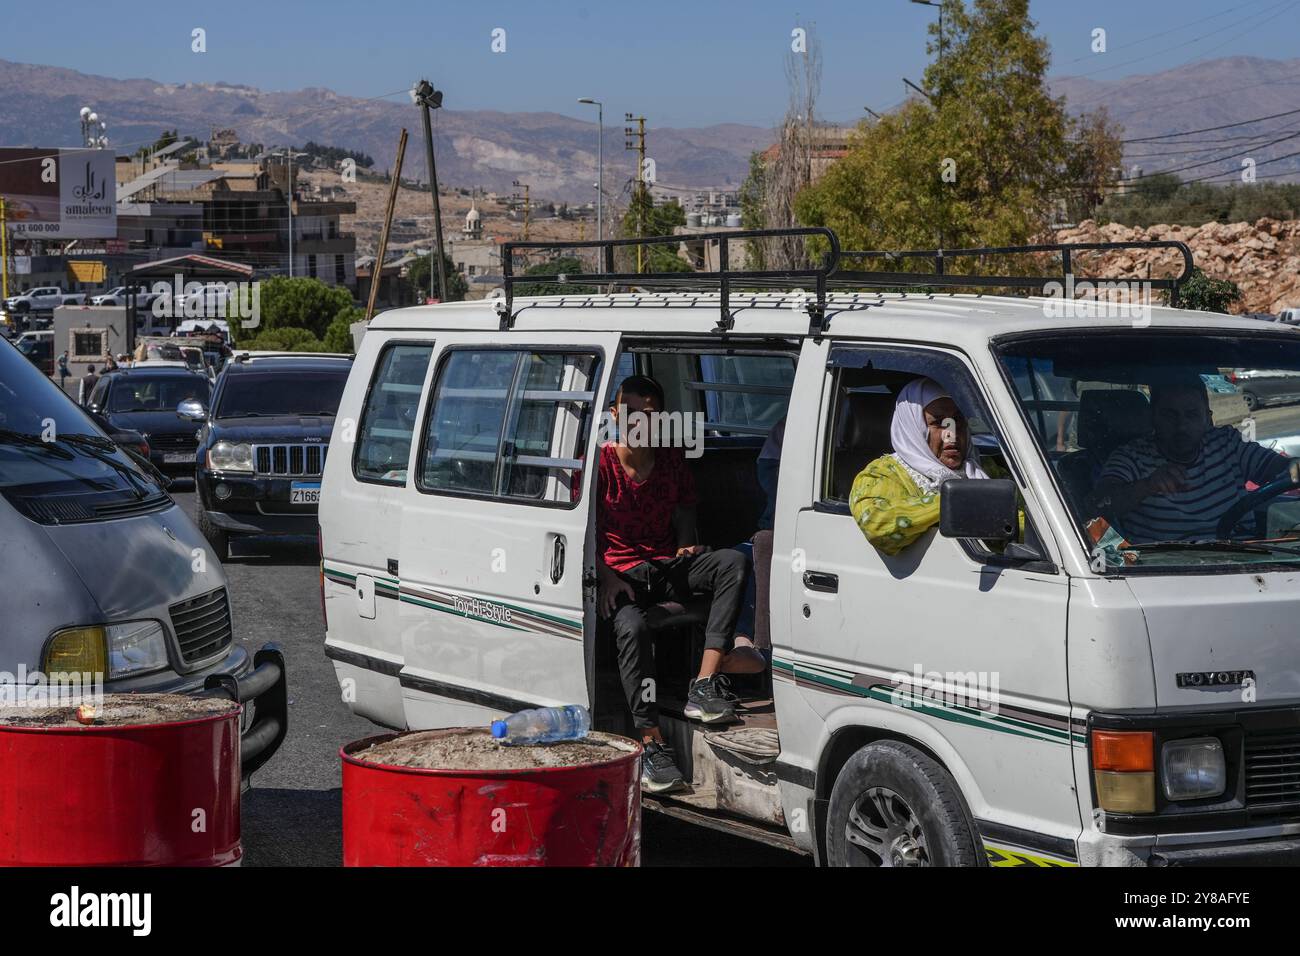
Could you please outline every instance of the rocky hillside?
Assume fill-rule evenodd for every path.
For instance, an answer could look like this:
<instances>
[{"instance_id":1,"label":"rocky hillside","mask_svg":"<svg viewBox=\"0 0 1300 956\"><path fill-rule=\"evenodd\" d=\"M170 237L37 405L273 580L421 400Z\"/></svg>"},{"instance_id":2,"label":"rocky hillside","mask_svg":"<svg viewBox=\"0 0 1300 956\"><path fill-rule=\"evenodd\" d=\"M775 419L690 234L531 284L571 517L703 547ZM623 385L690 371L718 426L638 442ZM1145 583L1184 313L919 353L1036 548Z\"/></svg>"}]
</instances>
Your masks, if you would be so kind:
<instances>
[{"instance_id":1,"label":"rocky hillside","mask_svg":"<svg viewBox=\"0 0 1300 956\"><path fill-rule=\"evenodd\" d=\"M1210 277L1234 281L1244 295L1236 311L1277 313L1283 308L1300 306L1300 221L1259 220L1254 223L1207 223L1201 226L1157 225L1149 227L1128 227L1116 224L1099 225L1090 220L1056 234L1056 242L1107 242L1153 240L1181 240L1191 247L1196 264ZM1152 276L1171 275L1179 258L1173 252L1153 258L1142 254L1108 253L1097 256L1085 267L1094 274L1145 278L1148 259L1154 263Z\"/></svg>"}]
</instances>

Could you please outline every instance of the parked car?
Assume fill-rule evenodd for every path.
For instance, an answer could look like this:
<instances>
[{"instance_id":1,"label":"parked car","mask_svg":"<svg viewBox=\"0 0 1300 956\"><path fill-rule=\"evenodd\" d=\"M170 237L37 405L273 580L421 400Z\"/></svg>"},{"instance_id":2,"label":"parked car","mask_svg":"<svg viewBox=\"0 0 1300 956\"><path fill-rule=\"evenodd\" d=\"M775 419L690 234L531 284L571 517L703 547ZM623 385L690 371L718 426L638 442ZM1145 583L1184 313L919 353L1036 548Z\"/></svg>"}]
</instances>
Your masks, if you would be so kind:
<instances>
[{"instance_id":1,"label":"parked car","mask_svg":"<svg viewBox=\"0 0 1300 956\"><path fill-rule=\"evenodd\" d=\"M178 404L190 400L208 404L212 386L206 375L192 371L182 364L152 367L138 364L104 375L96 385L86 405L90 410L101 415L115 427L134 430L143 435L151 450L151 460L165 473L188 476L192 474L198 442L195 424L177 414Z\"/></svg>"},{"instance_id":2,"label":"parked car","mask_svg":"<svg viewBox=\"0 0 1300 956\"><path fill-rule=\"evenodd\" d=\"M38 287L10 297L4 301L6 311L23 312L50 311L62 304L66 293L60 288L56 286Z\"/></svg>"},{"instance_id":3,"label":"parked car","mask_svg":"<svg viewBox=\"0 0 1300 956\"><path fill-rule=\"evenodd\" d=\"M315 535L321 476L340 399L351 365L350 357L300 353L266 354L242 353L227 364L215 384L211 404L191 404L187 415L201 428L196 483L200 500L199 526L214 551L228 556L231 539L248 535Z\"/></svg>"},{"instance_id":4,"label":"parked car","mask_svg":"<svg viewBox=\"0 0 1300 956\"><path fill-rule=\"evenodd\" d=\"M727 285L683 300L670 274L636 279L667 293L524 297L387 310L367 326L339 409L319 505L326 646L350 709L385 726L416 729L479 725L526 706L588 705L594 729L638 734L630 709L652 687L660 725L692 790L680 799L645 792L642 804L848 866L1292 864L1300 815L1300 670L1293 635L1300 616L1300 468L1245 449L1239 468L1270 477L1252 493L1227 478L1218 499L1189 492L1185 523L1160 541L1095 492L1112 451L1201 414L1198 390L1224 366L1300 369L1300 340L1292 331L1190 310L1155 308L1147 329L1126 318L1053 317L1037 301L985 294L930 296L828 292L823 302L766 294L739 308ZM702 432L673 466L693 474L693 527L657 546L753 544L756 627L771 626L770 672L735 679L732 722L700 724L687 697L704 650L707 602L648 605L622 646L646 663L620 675L612 622L600 614L600 534L603 412L633 372L660 382L666 428L694 416ZM901 474L933 457L894 447L890 434L915 412L914 446L927 443L920 409L896 404L924 376L963 413L950 423L994 480L903 479L892 497L862 496L858 475ZM755 475L777 421L786 421L777 480L766 490ZM1036 383L1047 374L1078 385L1078 402L1045 397ZM1045 412L1075 412L1078 434L1034 422ZM1224 425L1214 442L1230 456L1242 442ZM807 271L786 275L787 290L809 288ZM628 496L622 475L603 494ZM772 530L759 530L765 505L775 514ZM624 499L606 506L643 520ZM816 278L833 282L834 255ZM728 273L733 289L754 275Z\"/></svg>"},{"instance_id":5,"label":"parked car","mask_svg":"<svg viewBox=\"0 0 1300 956\"><path fill-rule=\"evenodd\" d=\"M237 698L257 700L242 756L247 771L278 749L285 732L285 676L283 658L272 645L260 649L254 661L236 639L224 570L186 513L168 495L151 472L122 451L92 419L7 342L0 342L0 575L11 585L0 591L0 672L53 679L52 675L87 674L107 692L201 692L210 677L233 678Z\"/></svg>"},{"instance_id":6,"label":"parked car","mask_svg":"<svg viewBox=\"0 0 1300 956\"><path fill-rule=\"evenodd\" d=\"M1277 321L1290 325L1300 325L1300 308L1285 308L1279 313Z\"/></svg>"},{"instance_id":7,"label":"parked car","mask_svg":"<svg viewBox=\"0 0 1300 956\"><path fill-rule=\"evenodd\" d=\"M1300 372L1292 370L1278 369L1235 369L1228 373L1227 378L1239 388L1248 408L1252 411L1265 406L1300 402Z\"/></svg>"},{"instance_id":8,"label":"parked car","mask_svg":"<svg viewBox=\"0 0 1300 956\"><path fill-rule=\"evenodd\" d=\"M54 340L52 331L29 331L21 334L14 343L19 352L25 356L47 376L54 376L55 367Z\"/></svg>"},{"instance_id":9,"label":"parked car","mask_svg":"<svg viewBox=\"0 0 1300 956\"><path fill-rule=\"evenodd\" d=\"M128 286L117 286L107 292L91 297L90 304L100 306L126 306L128 302ZM142 288L137 287L136 304L138 310L145 310L151 308L153 302L159 295Z\"/></svg>"}]
</instances>

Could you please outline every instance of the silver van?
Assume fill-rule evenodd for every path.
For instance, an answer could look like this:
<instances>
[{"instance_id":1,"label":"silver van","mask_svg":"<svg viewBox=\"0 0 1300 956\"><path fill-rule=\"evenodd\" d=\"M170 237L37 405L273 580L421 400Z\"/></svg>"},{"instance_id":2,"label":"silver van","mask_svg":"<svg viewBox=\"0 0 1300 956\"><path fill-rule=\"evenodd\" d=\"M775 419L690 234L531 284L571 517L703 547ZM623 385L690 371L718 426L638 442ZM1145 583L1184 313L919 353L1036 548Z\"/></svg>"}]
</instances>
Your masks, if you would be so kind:
<instances>
[{"instance_id":1,"label":"silver van","mask_svg":"<svg viewBox=\"0 0 1300 956\"><path fill-rule=\"evenodd\" d=\"M269 758L286 735L286 687L282 654L269 644L253 657L235 643L225 571L191 520L167 493L156 472L114 443L94 421L10 343L0 344L0 572L5 584L0 595L0 700L31 699L30 687L48 683L48 675L83 675L86 683L107 692L226 693L256 705L246 709L243 755L246 773Z\"/></svg>"}]
</instances>

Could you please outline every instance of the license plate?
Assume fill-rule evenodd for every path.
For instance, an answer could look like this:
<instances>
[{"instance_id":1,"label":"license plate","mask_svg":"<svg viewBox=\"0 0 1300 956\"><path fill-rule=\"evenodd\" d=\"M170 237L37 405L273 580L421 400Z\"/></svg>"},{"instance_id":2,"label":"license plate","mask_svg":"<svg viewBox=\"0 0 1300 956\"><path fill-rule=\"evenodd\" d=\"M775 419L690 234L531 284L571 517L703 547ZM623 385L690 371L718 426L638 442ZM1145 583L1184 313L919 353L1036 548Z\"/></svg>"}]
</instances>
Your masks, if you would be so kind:
<instances>
[{"instance_id":1,"label":"license plate","mask_svg":"<svg viewBox=\"0 0 1300 956\"><path fill-rule=\"evenodd\" d=\"M291 487L290 504L319 504L320 490L320 483L292 482Z\"/></svg>"},{"instance_id":2,"label":"license plate","mask_svg":"<svg viewBox=\"0 0 1300 956\"><path fill-rule=\"evenodd\" d=\"M170 464L192 462L194 459L194 454L189 452L166 452L164 455L164 462Z\"/></svg>"}]
</instances>

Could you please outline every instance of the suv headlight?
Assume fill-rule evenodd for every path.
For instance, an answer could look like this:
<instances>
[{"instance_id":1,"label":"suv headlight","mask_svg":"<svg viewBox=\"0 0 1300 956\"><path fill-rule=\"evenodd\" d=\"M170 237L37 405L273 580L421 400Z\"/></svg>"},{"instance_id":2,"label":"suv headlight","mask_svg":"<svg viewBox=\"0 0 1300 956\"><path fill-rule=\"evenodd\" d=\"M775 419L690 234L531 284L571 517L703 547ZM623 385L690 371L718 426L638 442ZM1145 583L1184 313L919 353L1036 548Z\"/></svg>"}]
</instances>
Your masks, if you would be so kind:
<instances>
[{"instance_id":1,"label":"suv headlight","mask_svg":"<svg viewBox=\"0 0 1300 956\"><path fill-rule=\"evenodd\" d=\"M1216 738L1207 737L1166 742L1162 748L1162 778L1166 798L1175 801L1206 798L1222 794L1226 786L1226 767L1222 743Z\"/></svg>"},{"instance_id":2,"label":"suv headlight","mask_svg":"<svg viewBox=\"0 0 1300 956\"><path fill-rule=\"evenodd\" d=\"M211 470L251 472L254 470L252 446L246 443L232 443L224 441L218 441L208 452L208 465Z\"/></svg>"},{"instance_id":3,"label":"suv headlight","mask_svg":"<svg viewBox=\"0 0 1300 956\"><path fill-rule=\"evenodd\" d=\"M165 631L157 621L138 621L112 625L70 628L56 632L47 644L41 667L47 676L62 673L88 673L102 675L107 680L147 673L168 667Z\"/></svg>"}]
</instances>

